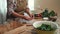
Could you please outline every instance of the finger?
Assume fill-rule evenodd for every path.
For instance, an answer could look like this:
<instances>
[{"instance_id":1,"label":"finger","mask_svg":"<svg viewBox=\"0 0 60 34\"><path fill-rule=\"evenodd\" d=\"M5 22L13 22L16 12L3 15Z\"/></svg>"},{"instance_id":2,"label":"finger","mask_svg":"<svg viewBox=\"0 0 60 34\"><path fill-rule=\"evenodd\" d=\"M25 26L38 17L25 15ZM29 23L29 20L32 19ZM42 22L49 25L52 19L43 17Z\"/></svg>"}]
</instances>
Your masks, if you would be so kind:
<instances>
[{"instance_id":1,"label":"finger","mask_svg":"<svg viewBox=\"0 0 60 34\"><path fill-rule=\"evenodd\" d=\"M32 18L27 19L30 20L32 20Z\"/></svg>"}]
</instances>

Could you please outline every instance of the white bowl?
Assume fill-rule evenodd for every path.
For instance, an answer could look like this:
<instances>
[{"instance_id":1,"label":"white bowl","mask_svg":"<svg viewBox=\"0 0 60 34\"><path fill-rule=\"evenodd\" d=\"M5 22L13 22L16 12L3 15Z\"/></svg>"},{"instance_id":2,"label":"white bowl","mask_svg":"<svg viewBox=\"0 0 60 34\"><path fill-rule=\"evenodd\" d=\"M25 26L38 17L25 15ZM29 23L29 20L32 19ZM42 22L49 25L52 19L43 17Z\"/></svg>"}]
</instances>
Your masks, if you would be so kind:
<instances>
[{"instance_id":1,"label":"white bowl","mask_svg":"<svg viewBox=\"0 0 60 34\"><path fill-rule=\"evenodd\" d=\"M52 28L58 28L58 24L54 22L48 21L37 21L33 23L34 28L40 27L42 24L46 24L51 25Z\"/></svg>"}]
</instances>

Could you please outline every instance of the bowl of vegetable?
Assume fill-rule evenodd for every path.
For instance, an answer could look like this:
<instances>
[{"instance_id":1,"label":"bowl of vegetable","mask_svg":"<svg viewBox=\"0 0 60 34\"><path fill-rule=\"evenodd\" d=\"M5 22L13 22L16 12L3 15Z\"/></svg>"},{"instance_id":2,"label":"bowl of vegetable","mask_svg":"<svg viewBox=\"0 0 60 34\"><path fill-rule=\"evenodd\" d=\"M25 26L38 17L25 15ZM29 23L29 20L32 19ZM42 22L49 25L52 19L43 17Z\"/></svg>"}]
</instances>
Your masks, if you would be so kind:
<instances>
[{"instance_id":1,"label":"bowl of vegetable","mask_svg":"<svg viewBox=\"0 0 60 34\"><path fill-rule=\"evenodd\" d=\"M56 22L46 21L38 21L34 23L33 24L33 25L35 29L38 34L54 34L55 32L58 28L58 24L54 23Z\"/></svg>"}]
</instances>

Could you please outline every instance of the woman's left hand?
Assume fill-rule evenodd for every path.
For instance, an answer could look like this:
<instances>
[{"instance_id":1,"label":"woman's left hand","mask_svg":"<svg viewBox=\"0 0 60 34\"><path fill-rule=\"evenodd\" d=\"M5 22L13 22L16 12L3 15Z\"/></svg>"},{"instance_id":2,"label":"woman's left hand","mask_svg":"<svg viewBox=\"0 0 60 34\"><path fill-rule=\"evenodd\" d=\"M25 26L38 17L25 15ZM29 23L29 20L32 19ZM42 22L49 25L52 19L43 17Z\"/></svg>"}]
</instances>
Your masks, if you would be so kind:
<instances>
[{"instance_id":1,"label":"woman's left hand","mask_svg":"<svg viewBox=\"0 0 60 34\"><path fill-rule=\"evenodd\" d=\"M33 20L34 16L33 13L32 15L31 13L30 16Z\"/></svg>"}]
</instances>

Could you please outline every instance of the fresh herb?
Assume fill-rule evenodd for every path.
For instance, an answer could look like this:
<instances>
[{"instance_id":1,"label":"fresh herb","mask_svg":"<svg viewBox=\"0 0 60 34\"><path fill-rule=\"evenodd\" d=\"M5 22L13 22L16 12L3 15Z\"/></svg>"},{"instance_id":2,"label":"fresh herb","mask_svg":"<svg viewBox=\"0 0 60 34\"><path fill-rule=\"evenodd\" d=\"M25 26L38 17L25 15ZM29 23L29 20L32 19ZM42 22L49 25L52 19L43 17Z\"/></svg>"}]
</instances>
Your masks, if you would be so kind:
<instances>
[{"instance_id":1,"label":"fresh herb","mask_svg":"<svg viewBox=\"0 0 60 34\"><path fill-rule=\"evenodd\" d=\"M55 12L52 10L49 14L49 16L55 16Z\"/></svg>"},{"instance_id":2,"label":"fresh herb","mask_svg":"<svg viewBox=\"0 0 60 34\"><path fill-rule=\"evenodd\" d=\"M42 14L42 17L49 17L48 12L48 10L46 8L45 10Z\"/></svg>"},{"instance_id":3,"label":"fresh herb","mask_svg":"<svg viewBox=\"0 0 60 34\"><path fill-rule=\"evenodd\" d=\"M39 30L50 31L55 29L51 27L51 25L42 24L41 26L37 28Z\"/></svg>"}]
</instances>

